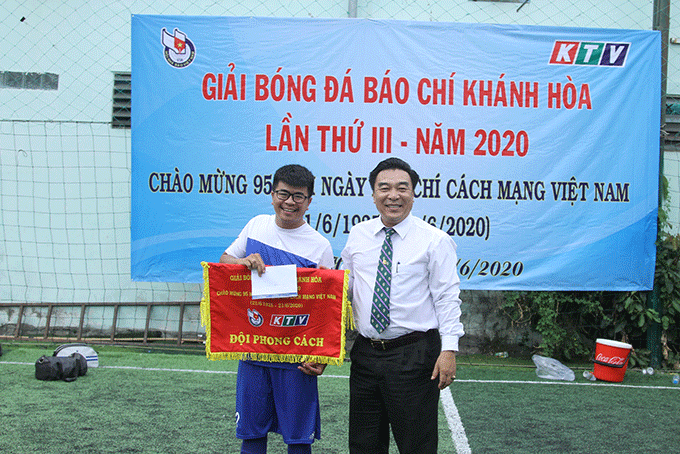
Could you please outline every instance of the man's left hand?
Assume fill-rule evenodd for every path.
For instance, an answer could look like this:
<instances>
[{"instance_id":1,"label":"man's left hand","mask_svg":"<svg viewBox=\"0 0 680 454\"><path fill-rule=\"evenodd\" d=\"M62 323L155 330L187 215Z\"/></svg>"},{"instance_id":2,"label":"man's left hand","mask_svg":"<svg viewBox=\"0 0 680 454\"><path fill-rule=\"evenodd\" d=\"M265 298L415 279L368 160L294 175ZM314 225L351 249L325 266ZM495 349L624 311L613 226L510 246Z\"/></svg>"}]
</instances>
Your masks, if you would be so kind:
<instances>
[{"instance_id":1,"label":"man's left hand","mask_svg":"<svg viewBox=\"0 0 680 454\"><path fill-rule=\"evenodd\" d=\"M327 365L326 364L312 363L304 363L297 368L308 375L313 376L317 376L322 375Z\"/></svg>"},{"instance_id":2,"label":"man's left hand","mask_svg":"<svg viewBox=\"0 0 680 454\"><path fill-rule=\"evenodd\" d=\"M439 356L435 365L431 379L434 380L439 377L438 389L442 390L451 384L456 379L456 360L455 351L442 351Z\"/></svg>"}]
</instances>

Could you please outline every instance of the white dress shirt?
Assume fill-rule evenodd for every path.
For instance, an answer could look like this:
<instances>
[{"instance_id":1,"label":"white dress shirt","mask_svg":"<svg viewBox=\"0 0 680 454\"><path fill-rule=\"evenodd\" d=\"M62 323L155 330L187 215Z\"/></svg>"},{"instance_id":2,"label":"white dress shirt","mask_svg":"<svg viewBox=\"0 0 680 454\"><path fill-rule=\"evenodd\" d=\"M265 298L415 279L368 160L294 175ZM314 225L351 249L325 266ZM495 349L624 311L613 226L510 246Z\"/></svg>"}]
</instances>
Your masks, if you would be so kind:
<instances>
[{"instance_id":1,"label":"white dress shirt","mask_svg":"<svg viewBox=\"0 0 680 454\"><path fill-rule=\"evenodd\" d=\"M411 332L438 328L442 339L442 350L458 350L459 338L465 334L460 318L459 277L457 273L456 243L446 233L415 217L410 215L395 227L396 234L392 235L393 250L392 265L392 278L390 294L390 325L380 334L370 325L370 314L380 252L385 236L384 225L379 217L355 225L350 231L346 245L342 252L343 267L350 270L349 293L352 303L355 322L358 331L362 336L377 339L392 339Z\"/></svg>"}]
</instances>

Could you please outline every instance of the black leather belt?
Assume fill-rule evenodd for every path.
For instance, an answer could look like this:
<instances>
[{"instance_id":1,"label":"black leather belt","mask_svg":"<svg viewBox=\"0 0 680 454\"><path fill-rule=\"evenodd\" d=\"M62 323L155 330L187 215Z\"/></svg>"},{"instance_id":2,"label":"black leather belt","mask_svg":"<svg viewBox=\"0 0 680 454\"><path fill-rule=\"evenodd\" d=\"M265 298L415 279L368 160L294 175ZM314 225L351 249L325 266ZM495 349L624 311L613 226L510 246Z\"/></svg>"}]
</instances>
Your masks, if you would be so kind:
<instances>
[{"instance_id":1,"label":"black leather belt","mask_svg":"<svg viewBox=\"0 0 680 454\"><path fill-rule=\"evenodd\" d=\"M393 339L373 339L362 336L374 349L383 351L392 349L414 343L425 337L429 332L425 332L415 331Z\"/></svg>"}]
</instances>

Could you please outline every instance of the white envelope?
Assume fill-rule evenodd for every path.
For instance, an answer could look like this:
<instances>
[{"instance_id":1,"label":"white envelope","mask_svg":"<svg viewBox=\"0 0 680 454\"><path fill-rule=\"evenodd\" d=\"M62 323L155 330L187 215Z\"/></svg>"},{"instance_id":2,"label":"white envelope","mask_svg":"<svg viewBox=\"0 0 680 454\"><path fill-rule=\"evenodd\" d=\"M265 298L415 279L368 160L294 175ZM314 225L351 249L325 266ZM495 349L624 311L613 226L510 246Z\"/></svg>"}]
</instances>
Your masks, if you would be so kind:
<instances>
[{"instance_id":1,"label":"white envelope","mask_svg":"<svg viewBox=\"0 0 680 454\"><path fill-rule=\"evenodd\" d=\"M262 276L258 276L257 270L251 270L252 300L260 299L279 298L295 297L298 295L297 288L297 274L296 265L290 264L291 265L268 266Z\"/></svg>"}]
</instances>

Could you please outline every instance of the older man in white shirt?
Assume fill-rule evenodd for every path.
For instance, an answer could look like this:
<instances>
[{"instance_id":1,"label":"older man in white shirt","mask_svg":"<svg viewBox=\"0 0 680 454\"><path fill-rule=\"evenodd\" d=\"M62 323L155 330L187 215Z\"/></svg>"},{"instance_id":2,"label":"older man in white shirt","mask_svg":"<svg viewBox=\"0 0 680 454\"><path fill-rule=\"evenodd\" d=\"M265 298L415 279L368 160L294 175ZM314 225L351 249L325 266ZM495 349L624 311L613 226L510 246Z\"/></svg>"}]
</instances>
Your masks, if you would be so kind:
<instances>
[{"instance_id":1,"label":"older man in white shirt","mask_svg":"<svg viewBox=\"0 0 680 454\"><path fill-rule=\"evenodd\" d=\"M390 425L400 453L436 454L438 442L438 393L455 380L457 343L464 333L460 318L459 278L456 269L457 262L456 245L446 233L411 215L418 175L406 162L397 158L389 158L378 164L368 177L380 217L358 224L352 228L342 255L344 267L351 271L349 291L357 329L359 333L351 352L349 445L351 454L388 454Z\"/></svg>"}]
</instances>

